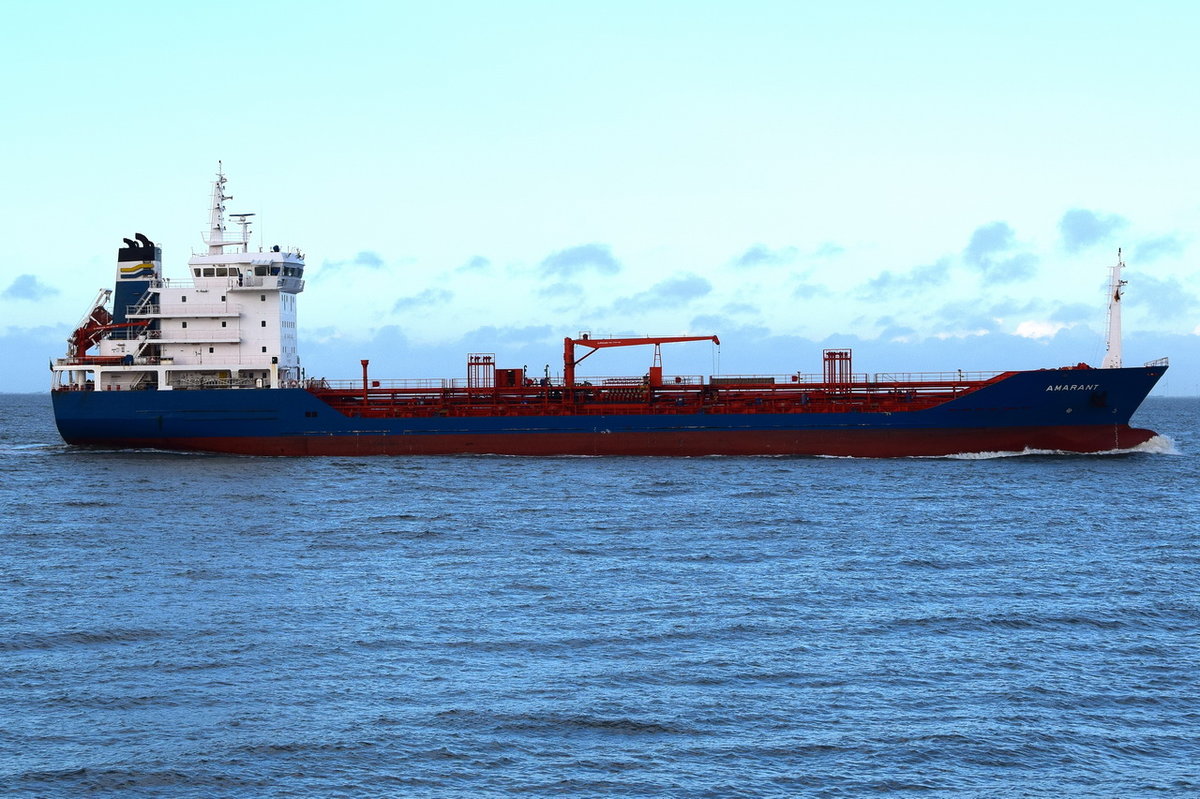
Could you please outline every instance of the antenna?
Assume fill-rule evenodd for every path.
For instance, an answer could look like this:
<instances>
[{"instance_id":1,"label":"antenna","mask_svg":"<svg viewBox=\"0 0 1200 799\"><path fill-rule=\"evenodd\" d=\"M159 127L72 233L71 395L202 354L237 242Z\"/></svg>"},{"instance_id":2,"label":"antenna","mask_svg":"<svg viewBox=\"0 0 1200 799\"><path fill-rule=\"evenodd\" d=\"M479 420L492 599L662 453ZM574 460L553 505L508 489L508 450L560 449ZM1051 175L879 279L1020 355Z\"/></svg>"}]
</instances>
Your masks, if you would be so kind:
<instances>
[{"instance_id":1,"label":"antenna","mask_svg":"<svg viewBox=\"0 0 1200 799\"><path fill-rule=\"evenodd\" d=\"M241 239L241 243L243 247L243 252L248 252L249 236L249 227L252 221L248 218L256 215L253 213L231 213L229 216L235 220L235 224L238 224L242 228Z\"/></svg>"}]
</instances>

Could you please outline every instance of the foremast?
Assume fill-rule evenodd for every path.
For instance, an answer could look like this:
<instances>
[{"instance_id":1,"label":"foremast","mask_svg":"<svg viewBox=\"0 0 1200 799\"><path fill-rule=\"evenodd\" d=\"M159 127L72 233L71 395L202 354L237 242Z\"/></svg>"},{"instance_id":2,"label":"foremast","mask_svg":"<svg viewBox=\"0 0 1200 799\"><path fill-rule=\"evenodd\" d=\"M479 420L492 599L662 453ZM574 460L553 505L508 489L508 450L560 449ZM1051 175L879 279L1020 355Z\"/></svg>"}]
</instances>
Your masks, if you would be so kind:
<instances>
[{"instance_id":1,"label":"foremast","mask_svg":"<svg viewBox=\"0 0 1200 799\"><path fill-rule=\"evenodd\" d=\"M1122 368L1122 359L1121 302L1127 281L1122 279L1121 274L1124 264L1122 258L1122 250L1118 248L1117 262L1110 268L1110 275L1106 347L1106 352L1101 368Z\"/></svg>"}]
</instances>

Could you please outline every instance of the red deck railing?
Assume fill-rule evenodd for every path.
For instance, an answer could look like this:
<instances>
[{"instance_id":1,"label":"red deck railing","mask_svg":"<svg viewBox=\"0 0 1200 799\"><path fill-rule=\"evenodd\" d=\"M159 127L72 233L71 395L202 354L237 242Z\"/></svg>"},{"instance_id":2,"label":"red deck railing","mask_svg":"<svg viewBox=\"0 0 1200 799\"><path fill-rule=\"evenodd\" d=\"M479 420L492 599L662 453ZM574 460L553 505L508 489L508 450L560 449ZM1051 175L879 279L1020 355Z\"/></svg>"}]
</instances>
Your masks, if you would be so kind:
<instances>
[{"instance_id":1,"label":"red deck railing","mask_svg":"<svg viewBox=\"0 0 1200 799\"><path fill-rule=\"evenodd\" d=\"M406 385L371 383L308 381L307 390L347 416L387 418L640 414L759 413L902 412L932 407L1001 379L1006 373L990 373L986 376L954 372L934 375L894 375L892 381L858 380L843 382L848 376L838 375L838 383L805 382L788 375L788 383L714 378L707 383L667 378L660 387L641 381L618 383L610 378L568 388L555 381L539 381L529 386L465 388L456 381L403 381Z\"/></svg>"}]
</instances>

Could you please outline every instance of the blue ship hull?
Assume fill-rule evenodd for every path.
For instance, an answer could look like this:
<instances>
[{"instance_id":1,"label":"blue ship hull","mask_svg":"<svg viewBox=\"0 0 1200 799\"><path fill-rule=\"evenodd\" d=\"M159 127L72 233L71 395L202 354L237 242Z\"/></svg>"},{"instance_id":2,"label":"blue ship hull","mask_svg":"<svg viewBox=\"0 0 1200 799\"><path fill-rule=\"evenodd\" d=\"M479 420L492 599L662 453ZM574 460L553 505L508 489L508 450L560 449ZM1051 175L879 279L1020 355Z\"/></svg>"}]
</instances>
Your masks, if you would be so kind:
<instances>
[{"instance_id":1,"label":"blue ship hull","mask_svg":"<svg viewBox=\"0 0 1200 799\"><path fill-rule=\"evenodd\" d=\"M1166 370L1162 367L1020 371L931 408L892 412L680 413L605 413L596 408L584 413L379 418L339 411L305 389L207 389L164 391L56 391L51 396L61 437L70 444L109 447L135 447L274 455L343 455L480 453L528 455L655 455L764 454L886 457L1035 449L1092 452L1130 448L1156 435L1152 431L1129 428L1129 419Z\"/></svg>"}]
</instances>

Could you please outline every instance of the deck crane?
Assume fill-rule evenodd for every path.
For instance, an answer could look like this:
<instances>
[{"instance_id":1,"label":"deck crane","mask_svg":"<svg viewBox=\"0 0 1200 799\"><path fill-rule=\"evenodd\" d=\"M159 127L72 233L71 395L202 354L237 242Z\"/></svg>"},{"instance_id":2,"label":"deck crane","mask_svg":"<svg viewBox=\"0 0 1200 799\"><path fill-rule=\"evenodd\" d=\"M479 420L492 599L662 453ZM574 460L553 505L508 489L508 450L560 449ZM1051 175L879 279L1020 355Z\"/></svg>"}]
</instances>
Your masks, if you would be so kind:
<instances>
[{"instance_id":1,"label":"deck crane","mask_svg":"<svg viewBox=\"0 0 1200 799\"><path fill-rule=\"evenodd\" d=\"M110 289L101 289L90 308L67 340L68 345L67 354L69 358L88 359L86 352L110 331L125 328L147 327L151 320L142 320L113 323L113 317L105 306L112 293ZM88 362L99 362L103 360L119 361L120 357L113 356L106 358L95 356Z\"/></svg>"},{"instance_id":2,"label":"deck crane","mask_svg":"<svg viewBox=\"0 0 1200 799\"><path fill-rule=\"evenodd\" d=\"M575 366L600 349L608 348L636 346L650 344L654 345L654 359L649 374L649 385L654 386L662 386L661 344L700 341L710 341L719 346L720 342L716 335L707 336L635 337L611 337L591 338L589 334L581 334L580 338L564 338L564 385L569 388L575 386ZM589 352L578 358L574 357L576 346L590 348Z\"/></svg>"},{"instance_id":3,"label":"deck crane","mask_svg":"<svg viewBox=\"0 0 1200 799\"><path fill-rule=\"evenodd\" d=\"M77 325L75 329L67 340L68 344L67 357L81 357L85 355L87 350L99 340L102 332L112 321L112 316L104 306L113 292L109 289L101 289L87 312Z\"/></svg>"}]
</instances>

